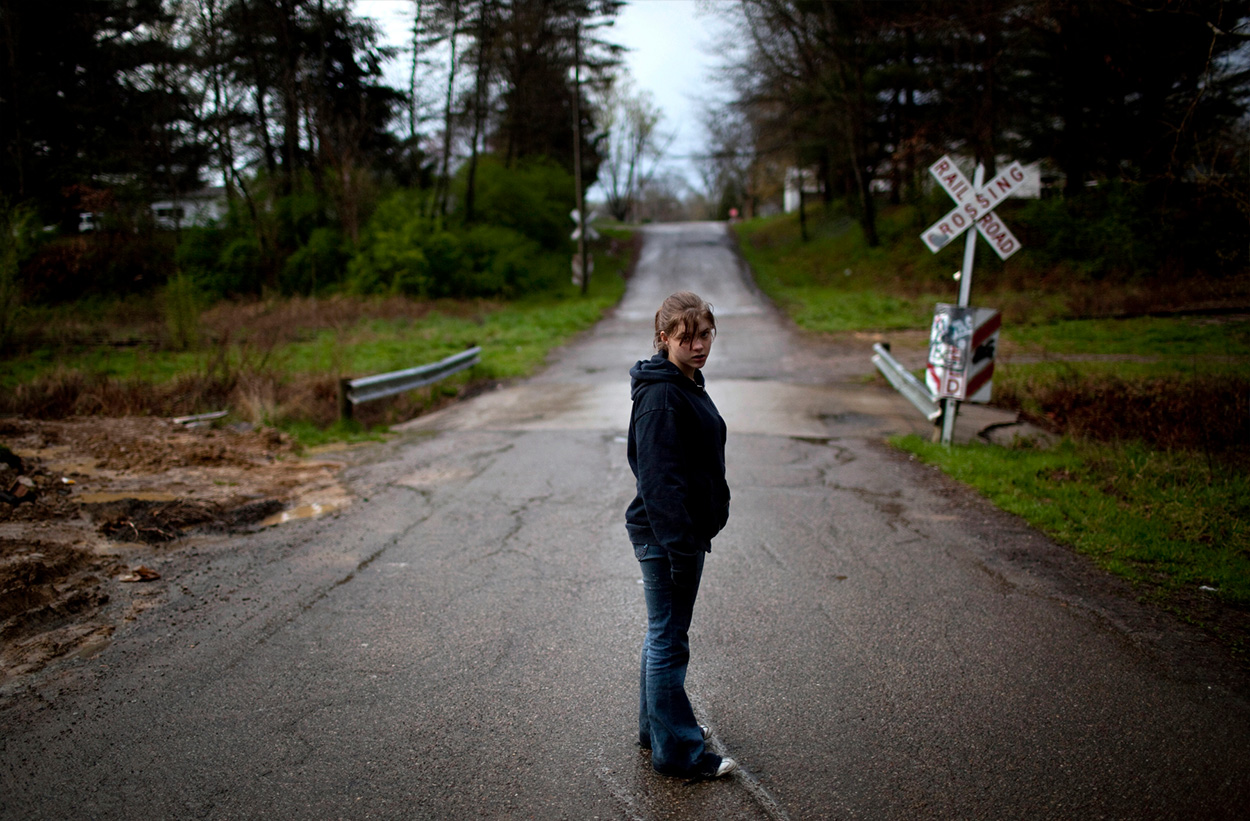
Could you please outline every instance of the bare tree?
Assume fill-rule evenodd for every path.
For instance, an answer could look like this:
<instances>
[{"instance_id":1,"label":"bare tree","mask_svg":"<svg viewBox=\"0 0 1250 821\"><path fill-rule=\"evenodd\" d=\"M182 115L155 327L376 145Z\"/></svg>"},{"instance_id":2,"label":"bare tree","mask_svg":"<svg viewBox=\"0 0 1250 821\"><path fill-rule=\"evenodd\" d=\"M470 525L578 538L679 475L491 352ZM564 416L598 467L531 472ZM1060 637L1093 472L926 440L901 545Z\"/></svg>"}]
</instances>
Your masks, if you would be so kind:
<instances>
[{"instance_id":1,"label":"bare tree","mask_svg":"<svg viewBox=\"0 0 1250 821\"><path fill-rule=\"evenodd\" d=\"M459 41L462 18L461 0L451 0L449 9L451 18L449 35L450 54L444 115L444 126L441 157L436 196L439 214L446 215L450 190L450 162L453 134L453 104L455 97L455 86L457 70L457 46Z\"/></svg>"},{"instance_id":2,"label":"bare tree","mask_svg":"<svg viewBox=\"0 0 1250 821\"><path fill-rule=\"evenodd\" d=\"M640 193L652 179L675 137L674 133L663 132L659 127L663 116L648 92L635 93L627 82L617 82L612 88L603 103L603 131L607 133L606 150L599 171L600 182L604 189L608 209L615 219L625 221L636 217L635 208Z\"/></svg>"}]
</instances>

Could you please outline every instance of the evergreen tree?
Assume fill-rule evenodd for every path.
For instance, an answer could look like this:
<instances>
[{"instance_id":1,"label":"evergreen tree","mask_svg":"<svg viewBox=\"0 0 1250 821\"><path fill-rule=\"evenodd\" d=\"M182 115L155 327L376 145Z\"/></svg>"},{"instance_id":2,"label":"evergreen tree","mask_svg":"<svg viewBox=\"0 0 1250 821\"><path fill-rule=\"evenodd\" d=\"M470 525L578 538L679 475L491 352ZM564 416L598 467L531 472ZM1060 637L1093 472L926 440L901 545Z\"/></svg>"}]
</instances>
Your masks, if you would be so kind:
<instances>
[{"instance_id":1,"label":"evergreen tree","mask_svg":"<svg viewBox=\"0 0 1250 821\"><path fill-rule=\"evenodd\" d=\"M78 212L94 190L109 189L138 203L198 186L206 155L194 124L195 99L184 90L182 80L191 55L173 35L174 19L158 0L67 0L57 3L33 3L20 0L0 0L0 34L6 59L0 61L0 141L5 146L0 161L0 187L9 197L34 203L42 219L75 231Z\"/></svg>"}]
</instances>

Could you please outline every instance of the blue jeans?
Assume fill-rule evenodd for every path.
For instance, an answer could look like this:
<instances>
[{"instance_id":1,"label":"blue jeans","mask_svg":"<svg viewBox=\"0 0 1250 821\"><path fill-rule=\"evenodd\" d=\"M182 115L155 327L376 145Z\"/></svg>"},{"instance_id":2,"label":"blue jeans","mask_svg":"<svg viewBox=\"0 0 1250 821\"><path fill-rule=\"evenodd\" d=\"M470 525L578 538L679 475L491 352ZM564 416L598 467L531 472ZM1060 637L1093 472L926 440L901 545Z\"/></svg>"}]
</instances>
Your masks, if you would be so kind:
<instances>
[{"instance_id":1,"label":"blue jeans","mask_svg":"<svg viewBox=\"0 0 1250 821\"><path fill-rule=\"evenodd\" d=\"M693 569L680 587L673 582L669 555L661 546L635 544L634 549L640 564L648 616L648 625L641 655L640 676L639 743L652 751L652 767L661 774L681 776L696 774L719 764L719 757L707 750L684 686L689 658L688 633L705 557L700 551L695 559Z\"/></svg>"}]
</instances>

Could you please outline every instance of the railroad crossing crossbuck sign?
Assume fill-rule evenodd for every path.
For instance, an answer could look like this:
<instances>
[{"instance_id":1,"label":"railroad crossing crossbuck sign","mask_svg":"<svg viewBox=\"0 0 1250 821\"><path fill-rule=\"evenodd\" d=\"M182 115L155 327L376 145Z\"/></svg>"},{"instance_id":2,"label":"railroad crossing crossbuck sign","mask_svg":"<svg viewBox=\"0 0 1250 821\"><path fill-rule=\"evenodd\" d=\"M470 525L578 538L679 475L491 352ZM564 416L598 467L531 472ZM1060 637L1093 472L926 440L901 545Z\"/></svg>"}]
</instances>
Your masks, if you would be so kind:
<instances>
[{"instance_id":1,"label":"railroad crossing crossbuck sign","mask_svg":"<svg viewBox=\"0 0 1250 821\"><path fill-rule=\"evenodd\" d=\"M591 223L599 217L598 213L592 210L583 221L580 211L575 208L570 213L570 217L577 226L571 234L571 240L582 240L582 228L585 227L585 240L596 241L600 236ZM572 261L572 283L577 286L582 286L586 280L586 273L593 273L593 258L588 252L585 256L585 266L589 271L583 271L583 260L582 253L585 249L584 241L579 243L579 248Z\"/></svg>"},{"instance_id":2,"label":"railroad crossing crossbuck sign","mask_svg":"<svg viewBox=\"0 0 1250 821\"><path fill-rule=\"evenodd\" d=\"M1005 260L1019 249L1020 243L993 211L1004 200L1026 179L1020 162L1014 162L982 188L976 190L948 156L944 156L930 167L930 172L956 203L955 208L923 232L921 238L932 252L936 253L974 224L980 234L994 249L1000 258Z\"/></svg>"},{"instance_id":3,"label":"railroad crossing crossbuck sign","mask_svg":"<svg viewBox=\"0 0 1250 821\"><path fill-rule=\"evenodd\" d=\"M584 222L586 229L586 238L592 241L599 239L600 234L593 228L592 224L599 216L597 212L592 210L586 217ZM576 241L580 237L582 229L582 221L580 218L580 213L578 209L573 209L570 213L570 217L577 226L572 233L570 238Z\"/></svg>"}]
</instances>

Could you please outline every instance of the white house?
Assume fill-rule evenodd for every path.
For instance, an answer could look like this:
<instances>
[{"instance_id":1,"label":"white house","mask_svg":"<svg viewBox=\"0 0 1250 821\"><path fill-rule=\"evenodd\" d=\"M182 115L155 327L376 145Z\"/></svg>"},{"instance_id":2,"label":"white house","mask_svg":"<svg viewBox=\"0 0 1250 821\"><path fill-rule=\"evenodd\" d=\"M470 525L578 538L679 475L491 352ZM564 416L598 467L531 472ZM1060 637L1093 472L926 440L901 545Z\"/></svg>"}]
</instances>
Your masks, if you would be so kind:
<instances>
[{"instance_id":1,"label":"white house","mask_svg":"<svg viewBox=\"0 0 1250 821\"><path fill-rule=\"evenodd\" d=\"M212 187L189 192L176 199L154 202L149 206L158 227L168 230L175 230L185 227L204 227L215 223L225 216L227 207L224 187Z\"/></svg>"},{"instance_id":2,"label":"white house","mask_svg":"<svg viewBox=\"0 0 1250 821\"><path fill-rule=\"evenodd\" d=\"M164 200L151 203L149 208L157 227L164 230L176 230L189 227L206 227L214 224L224 217L227 211L227 205L224 187L213 187L187 193L176 199ZM78 232L85 233L97 230L101 227L104 213L85 211L79 214Z\"/></svg>"},{"instance_id":3,"label":"white house","mask_svg":"<svg viewBox=\"0 0 1250 821\"><path fill-rule=\"evenodd\" d=\"M783 196L783 207L785 214L798 210L800 203L800 191L805 195L819 194L820 190L817 169L813 168L800 169L793 167L788 167L785 173L785 182Z\"/></svg>"}]
</instances>

